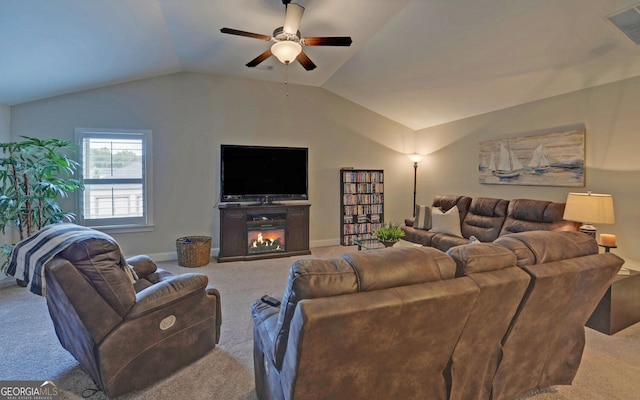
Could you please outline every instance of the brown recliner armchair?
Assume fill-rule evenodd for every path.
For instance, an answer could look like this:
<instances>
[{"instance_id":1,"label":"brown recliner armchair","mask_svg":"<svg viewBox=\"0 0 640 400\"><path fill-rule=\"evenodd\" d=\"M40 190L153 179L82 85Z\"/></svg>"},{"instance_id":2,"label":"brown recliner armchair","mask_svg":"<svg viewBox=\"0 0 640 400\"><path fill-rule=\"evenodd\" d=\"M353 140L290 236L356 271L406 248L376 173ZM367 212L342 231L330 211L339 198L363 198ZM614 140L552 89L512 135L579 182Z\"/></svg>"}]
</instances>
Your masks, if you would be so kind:
<instances>
[{"instance_id":1,"label":"brown recliner armchair","mask_svg":"<svg viewBox=\"0 0 640 400\"><path fill-rule=\"evenodd\" d=\"M77 359L81 367L108 396L117 396L146 386L193 362L215 347L220 335L221 313L219 291L208 286L208 279L205 275L193 273L177 275L158 268L149 257L139 256L126 260L138 276L134 283L120 266L122 257L118 244L101 238L89 238L74 242L45 265L47 305L60 343Z\"/></svg>"}]
</instances>

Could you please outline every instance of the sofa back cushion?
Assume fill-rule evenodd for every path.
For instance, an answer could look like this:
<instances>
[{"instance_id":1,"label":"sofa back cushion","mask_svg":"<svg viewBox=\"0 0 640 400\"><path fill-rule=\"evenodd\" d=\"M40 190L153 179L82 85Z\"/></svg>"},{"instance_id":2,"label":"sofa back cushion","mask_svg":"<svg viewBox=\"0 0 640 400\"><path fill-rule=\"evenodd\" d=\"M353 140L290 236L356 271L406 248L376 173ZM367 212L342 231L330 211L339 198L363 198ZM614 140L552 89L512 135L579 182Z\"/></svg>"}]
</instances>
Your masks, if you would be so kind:
<instances>
[{"instance_id":1,"label":"sofa back cushion","mask_svg":"<svg viewBox=\"0 0 640 400\"><path fill-rule=\"evenodd\" d=\"M463 276L476 273L493 271L515 266L517 260L515 254L511 251L503 246L491 243L477 243L451 247L446 254L450 256L456 263L456 276Z\"/></svg>"},{"instance_id":2,"label":"sofa back cushion","mask_svg":"<svg viewBox=\"0 0 640 400\"><path fill-rule=\"evenodd\" d=\"M541 230L554 231L577 231L578 225L574 222L563 220L565 204L539 200L521 199L514 199L509 202L507 214L504 224L500 233L502 235L527 231Z\"/></svg>"},{"instance_id":3,"label":"sofa back cushion","mask_svg":"<svg viewBox=\"0 0 640 400\"><path fill-rule=\"evenodd\" d=\"M280 312L278 318L274 348L274 361L277 368L281 366L288 340L290 322L299 300L332 296L357 292L358 284L356 275L351 265L343 259L301 259L294 262L290 268L289 279L282 298Z\"/></svg>"},{"instance_id":4,"label":"sofa back cushion","mask_svg":"<svg viewBox=\"0 0 640 400\"><path fill-rule=\"evenodd\" d=\"M123 268L128 268L125 260L118 245L115 241L102 238L88 238L77 240L57 255L68 261L79 271L114 310L123 318L135 302L135 291L131 281Z\"/></svg>"},{"instance_id":5,"label":"sofa back cushion","mask_svg":"<svg viewBox=\"0 0 640 400\"><path fill-rule=\"evenodd\" d=\"M451 355L480 291L468 277L461 277L348 295L300 301L291 323L290 341L280 373L285 399L447 399ZM387 269L395 267L388 264Z\"/></svg>"},{"instance_id":6,"label":"sofa back cushion","mask_svg":"<svg viewBox=\"0 0 640 400\"><path fill-rule=\"evenodd\" d=\"M530 284L503 343L503 357L493 381L492 394L496 400L517 398L536 388L571 383L579 365L584 346L584 325L624 261L611 253L599 254L595 239L580 232L554 232L532 231L506 235L497 239L495 243L504 246L514 252L519 266L532 276Z\"/></svg>"},{"instance_id":7,"label":"sofa back cushion","mask_svg":"<svg viewBox=\"0 0 640 400\"><path fill-rule=\"evenodd\" d=\"M284 292L276 329L277 333L274 348L274 361L277 368L281 367L288 341L290 324L297 305L301 300L336 296L346 294L370 291L453 278L455 274L455 263L452 259L436 249L424 247L401 247L346 254L338 259L303 259L295 261L291 266L288 282Z\"/></svg>"},{"instance_id":8,"label":"sofa back cushion","mask_svg":"<svg viewBox=\"0 0 640 400\"><path fill-rule=\"evenodd\" d=\"M581 232L567 231L558 232L536 231L529 231L501 236L494 243L505 247L513 252L517 258L517 265L521 267L525 266L545 263L589 255L598 253L598 246L594 238Z\"/></svg>"},{"instance_id":9,"label":"sofa back cushion","mask_svg":"<svg viewBox=\"0 0 640 400\"><path fill-rule=\"evenodd\" d=\"M578 369L585 345L585 330L584 326L624 261L612 253L591 254L598 249L594 240L579 232L526 232L535 236L548 236L546 243L552 247L548 252L542 251L543 241L538 239L524 242L532 245L537 256L536 264L521 267L531 276L531 282L503 342L502 358L492 382L492 398L498 400L518 398L538 388L571 384ZM572 237L578 241L574 247L568 245ZM587 237L587 243L580 236Z\"/></svg>"},{"instance_id":10,"label":"sofa back cushion","mask_svg":"<svg viewBox=\"0 0 640 400\"><path fill-rule=\"evenodd\" d=\"M497 238L500 233L506 218L509 201L502 199L480 197L472 198L469 209L461 225L461 232L463 237L468 238L475 236L480 242L491 242Z\"/></svg>"},{"instance_id":11,"label":"sofa back cushion","mask_svg":"<svg viewBox=\"0 0 640 400\"><path fill-rule=\"evenodd\" d=\"M502 353L501 343L508 329L530 281L529 274L515 266L516 260L514 253L503 247L492 243L478 243L454 247L447 252L455 261L458 268L457 275L466 276L473 280L480 289L480 293L456 347L452 359L452 384L449 400L486 399L491 398L491 383L500 361Z\"/></svg>"},{"instance_id":12,"label":"sofa back cushion","mask_svg":"<svg viewBox=\"0 0 640 400\"><path fill-rule=\"evenodd\" d=\"M457 206L460 218L460 221L463 221L469 209L472 199L471 197L459 195L439 195L433 198L432 207L440 208L444 212L448 211L455 206Z\"/></svg>"},{"instance_id":13,"label":"sofa back cushion","mask_svg":"<svg viewBox=\"0 0 640 400\"><path fill-rule=\"evenodd\" d=\"M428 247L406 247L404 248L391 248L378 251L371 251L348 253L341 257L353 267L358 279L358 292L370 291L434 281L444 279L452 279L455 275L455 262L444 253L436 249Z\"/></svg>"}]
</instances>

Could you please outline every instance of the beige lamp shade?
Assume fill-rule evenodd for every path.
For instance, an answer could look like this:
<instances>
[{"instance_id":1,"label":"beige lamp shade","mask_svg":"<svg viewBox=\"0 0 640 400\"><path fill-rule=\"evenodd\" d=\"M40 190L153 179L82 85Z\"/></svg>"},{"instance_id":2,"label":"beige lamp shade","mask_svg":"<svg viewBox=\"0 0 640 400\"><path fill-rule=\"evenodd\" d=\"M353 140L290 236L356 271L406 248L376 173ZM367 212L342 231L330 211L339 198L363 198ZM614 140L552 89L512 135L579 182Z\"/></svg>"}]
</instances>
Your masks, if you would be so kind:
<instances>
[{"instance_id":1,"label":"beige lamp shade","mask_svg":"<svg viewBox=\"0 0 640 400\"><path fill-rule=\"evenodd\" d=\"M407 156L412 162L416 163L420 162L423 157L421 154L415 153L411 153L413 154L407 154Z\"/></svg>"},{"instance_id":2,"label":"beige lamp shade","mask_svg":"<svg viewBox=\"0 0 640 400\"><path fill-rule=\"evenodd\" d=\"M566 220L592 224L611 224L615 223L615 219L613 203L613 197L608 194L594 194L589 192L587 193L569 193L567 199L563 218Z\"/></svg>"}]
</instances>

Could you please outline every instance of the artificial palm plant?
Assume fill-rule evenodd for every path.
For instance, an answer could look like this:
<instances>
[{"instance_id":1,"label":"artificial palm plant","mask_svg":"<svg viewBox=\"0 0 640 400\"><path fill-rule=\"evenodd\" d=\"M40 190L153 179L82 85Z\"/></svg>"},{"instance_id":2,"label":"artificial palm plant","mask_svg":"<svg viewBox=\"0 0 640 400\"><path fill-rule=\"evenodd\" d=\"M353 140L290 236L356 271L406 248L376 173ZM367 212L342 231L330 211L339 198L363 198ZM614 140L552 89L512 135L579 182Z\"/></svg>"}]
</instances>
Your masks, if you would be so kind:
<instances>
[{"instance_id":1,"label":"artificial palm plant","mask_svg":"<svg viewBox=\"0 0 640 400\"><path fill-rule=\"evenodd\" d=\"M20 241L27 238L48 224L64 221L73 221L75 216L72 212L63 211L58 201L74 191L82 188L82 183L74 177L79 164L70 156L72 147L70 142L57 139L40 139L22 136L23 140L18 142L0 143L1 156L0 161L0 233L7 234L7 227L16 230ZM0 269L6 270L8 259L14 244L4 244L2 248L3 262Z\"/></svg>"}]
</instances>

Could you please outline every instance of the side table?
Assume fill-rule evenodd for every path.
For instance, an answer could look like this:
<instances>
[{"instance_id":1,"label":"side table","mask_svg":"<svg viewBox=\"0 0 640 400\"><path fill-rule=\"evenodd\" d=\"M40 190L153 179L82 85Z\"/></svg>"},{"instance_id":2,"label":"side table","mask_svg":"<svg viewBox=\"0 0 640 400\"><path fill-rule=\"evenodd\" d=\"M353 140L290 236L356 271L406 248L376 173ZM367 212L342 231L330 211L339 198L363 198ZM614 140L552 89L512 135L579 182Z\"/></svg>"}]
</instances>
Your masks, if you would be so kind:
<instances>
[{"instance_id":1,"label":"side table","mask_svg":"<svg viewBox=\"0 0 640 400\"><path fill-rule=\"evenodd\" d=\"M630 326L640 321L640 271L631 270L628 275L619 274L612 283L586 324L586 326L606 334L610 335Z\"/></svg>"}]
</instances>

